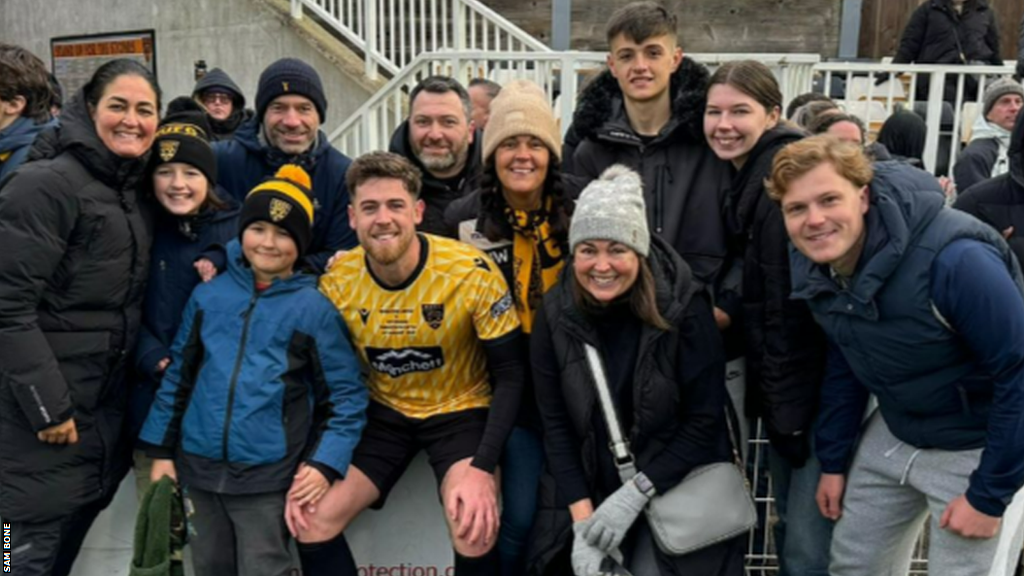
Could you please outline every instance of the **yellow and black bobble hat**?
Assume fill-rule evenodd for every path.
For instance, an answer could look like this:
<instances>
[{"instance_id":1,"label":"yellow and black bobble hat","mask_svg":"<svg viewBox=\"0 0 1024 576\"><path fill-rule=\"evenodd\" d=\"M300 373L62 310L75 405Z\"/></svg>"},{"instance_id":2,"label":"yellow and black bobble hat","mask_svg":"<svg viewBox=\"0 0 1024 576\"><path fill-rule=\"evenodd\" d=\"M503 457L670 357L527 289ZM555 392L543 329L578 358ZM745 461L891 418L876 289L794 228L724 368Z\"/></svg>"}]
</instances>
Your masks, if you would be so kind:
<instances>
[{"instance_id":1,"label":"yellow and black bobble hat","mask_svg":"<svg viewBox=\"0 0 1024 576\"><path fill-rule=\"evenodd\" d=\"M257 221L266 221L285 229L295 241L300 259L304 256L311 241L314 212L311 189L311 177L299 165L287 164L280 168L274 176L264 181L248 193L241 212L239 226L239 238L249 225Z\"/></svg>"}]
</instances>

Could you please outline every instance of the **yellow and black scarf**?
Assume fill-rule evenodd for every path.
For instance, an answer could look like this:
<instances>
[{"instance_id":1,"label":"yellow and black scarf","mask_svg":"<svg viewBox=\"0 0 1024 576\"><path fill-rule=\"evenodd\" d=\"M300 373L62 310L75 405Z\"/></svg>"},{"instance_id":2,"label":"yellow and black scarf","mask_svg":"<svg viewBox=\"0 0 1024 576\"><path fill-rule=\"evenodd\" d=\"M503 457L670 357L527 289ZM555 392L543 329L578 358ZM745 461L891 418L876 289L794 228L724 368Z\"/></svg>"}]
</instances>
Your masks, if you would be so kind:
<instances>
[{"instance_id":1,"label":"yellow and black scarf","mask_svg":"<svg viewBox=\"0 0 1024 576\"><path fill-rule=\"evenodd\" d=\"M525 333L531 334L534 314L540 305L543 294L557 282L558 276L564 264L562 250L556 239L552 237L549 215L551 206L551 198L547 198L542 209L531 211L514 210L510 207L505 207L505 215L514 232L513 253L514 286L513 293L516 307Z\"/></svg>"}]
</instances>

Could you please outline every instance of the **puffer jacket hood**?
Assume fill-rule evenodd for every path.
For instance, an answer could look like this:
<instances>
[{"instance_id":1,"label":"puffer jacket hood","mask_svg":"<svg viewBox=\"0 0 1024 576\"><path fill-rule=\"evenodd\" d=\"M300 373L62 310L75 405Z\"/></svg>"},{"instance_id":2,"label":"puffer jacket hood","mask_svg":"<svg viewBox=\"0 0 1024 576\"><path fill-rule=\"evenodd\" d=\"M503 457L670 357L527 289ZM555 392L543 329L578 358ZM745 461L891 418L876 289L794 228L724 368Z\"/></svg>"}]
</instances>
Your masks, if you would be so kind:
<instances>
[{"instance_id":1,"label":"puffer jacket hood","mask_svg":"<svg viewBox=\"0 0 1024 576\"><path fill-rule=\"evenodd\" d=\"M195 86L192 95L193 98L199 98L200 94L205 91L214 88L219 88L226 92L231 94L233 98L233 109L238 110L245 108L246 100L242 91L229 75L220 68L213 68L198 81Z\"/></svg>"},{"instance_id":2,"label":"puffer jacket hood","mask_svg":"<svg viewBox=\"0 0 1024 576\"><path fill-rule=\"evenodd\" d=\"M674 139L693 142L704 142L703 123L707 85L710 76L707 68L688 57L684 58L670 80L670 92L672 96L672 118L663 133L671 133ZM628 120L625 115L622 92L617 80L606 69L586 86L580 96L579 102L573 117L573 130L580 141L592 137L600 131L614 130L617 125L625 124L628 128Z\"/></svg>"}]
</instances>

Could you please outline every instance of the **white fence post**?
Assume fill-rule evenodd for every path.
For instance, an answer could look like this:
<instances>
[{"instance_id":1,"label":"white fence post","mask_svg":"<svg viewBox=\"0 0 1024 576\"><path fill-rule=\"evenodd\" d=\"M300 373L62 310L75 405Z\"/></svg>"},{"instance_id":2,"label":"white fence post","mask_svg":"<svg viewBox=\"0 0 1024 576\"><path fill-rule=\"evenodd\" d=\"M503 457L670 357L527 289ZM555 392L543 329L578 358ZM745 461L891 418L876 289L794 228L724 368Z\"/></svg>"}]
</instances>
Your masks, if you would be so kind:
<instances>
[{"instance_id":1,"label":"white fence post","mask_svg":"<svg viewBox=\"0 0 1024 576\"><path fill-rule=\"evenodd\" d=\"M575 68L575 58L569 54L563 54L561 59L560 84L560 106L559 117L561 120L561 131L564 137L564 135L572 123L572 119L575 108L575 102L577 94L577 71Z\"/></svg>"},{"instance_id":2,"label":"white fence post","mask_svg":"<svg viewBox=\"0 0 1024 576\"><path fill-rule=\"evenodd\" d=\"M928 137L926 139L923 159L926 169L934 174L937 164L938 146L940 135L942 116L944 89L946 72L930 72L926 125Z\"/></svg>"},{"instance_id":3,"label":"white fence post","mask_svg":"<svg viewBox=\"0 0 1024 576\"><path fill-rule=\"evenodd\" d=\"M367 77L372 80L376 80L378 76L377 58L379 53L378 48L378 18L377 11L375 6L376 0L363 0L364 31L366 44L365 61L365 72Z\"/></svg>"},{"instance_id":4,"label":"white fence post","mask_svg":"<svg viewBox=\"0 0 1024 576\"><path fill-rule=\"evenodd\" d=\"M290 14L292 18L298 20L303 18L302 0L291 0L290 5Z\"/></svg>"},{"instance_id":5,"label":"white fence post","mask_svg":"<svg viewBox=\"0 0 1024 576\"><path fill-rule=\"evenodd\" d=\"M452 0L453 46L454 51L461 51L466 49L467 36L466 32L466 7L464 3L459 0Z\"/></svg>"}]
</instances>

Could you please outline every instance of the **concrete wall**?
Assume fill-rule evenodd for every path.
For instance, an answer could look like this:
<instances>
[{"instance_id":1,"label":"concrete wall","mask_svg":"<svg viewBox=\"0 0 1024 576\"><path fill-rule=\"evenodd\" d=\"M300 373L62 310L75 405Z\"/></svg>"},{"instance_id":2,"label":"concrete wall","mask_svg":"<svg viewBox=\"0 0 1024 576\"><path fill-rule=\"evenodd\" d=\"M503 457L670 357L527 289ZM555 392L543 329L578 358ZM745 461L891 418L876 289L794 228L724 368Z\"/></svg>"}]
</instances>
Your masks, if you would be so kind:
<instances>
[{"instance_id":1,"label":"concrete wall","mask_svg":"<svg viewBox=\"0 0 1024 576\"><path fill-rule=\"evenodd\" d=\"M254 103L259 74L271 62L285 56L297 57L311 63L321 74L329 104L324 127L329 133L359 107L370 95L370 88L362 80L345 72L334 57L333 61L305 37L282 12L261 0L44 0L0 0L0 40L26 47L50 65L50 39L55 37L147 29L155 29L158 78L167 101L176 96L191 93L193 85L193 62L203 58L210 68L219 67L228 72L245 93L250 106Z\"/></svg>"},{"instance_id":2,"label":"concrete wall","mask_svg":"<svg viewBox=\"0 0 1024 576\"><path fill-rule=\"evenodd\" d=\"M662 0L677 15L681 42L686 51L705 53L756 53L760 52L817 53L827 57L836 56L838 49L842 0ZM631 0L572 0L571 48L577 50L607 50L604 33L607 18L617 9L627 4ZM489 7L544 42L550 42L552 0L483 0Z\"/></svg>"}]
</instances>

